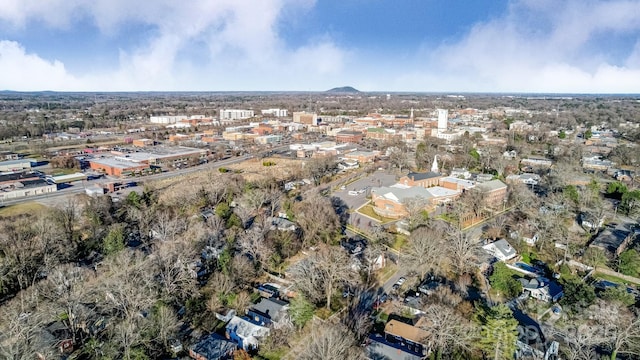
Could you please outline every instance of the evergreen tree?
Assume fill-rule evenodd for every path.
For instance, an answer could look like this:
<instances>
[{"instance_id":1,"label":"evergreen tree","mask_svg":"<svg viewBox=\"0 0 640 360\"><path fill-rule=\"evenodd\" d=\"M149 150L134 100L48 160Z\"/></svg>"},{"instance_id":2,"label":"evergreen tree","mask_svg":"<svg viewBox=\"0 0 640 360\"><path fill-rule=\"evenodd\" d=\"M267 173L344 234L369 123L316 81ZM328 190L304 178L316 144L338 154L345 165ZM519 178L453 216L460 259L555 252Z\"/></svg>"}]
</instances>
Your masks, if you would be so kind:
<instances>
[{"instance_id":1,"label":"evergreen tree","mask_svg":"<svg viewBox=\"0 0 640 360\"><path fill-rule=\"evenodd\" d=\"M509 359L513 359L516 348L516 343L518 336L517 328L518 324L517 320L513 318L512 312L504 303L490 308L488 307L479 307L476 320L481 324L481 336L478 342L478 346L484 353L486 357L496 360Z\"/></svg>"}]
</instances>

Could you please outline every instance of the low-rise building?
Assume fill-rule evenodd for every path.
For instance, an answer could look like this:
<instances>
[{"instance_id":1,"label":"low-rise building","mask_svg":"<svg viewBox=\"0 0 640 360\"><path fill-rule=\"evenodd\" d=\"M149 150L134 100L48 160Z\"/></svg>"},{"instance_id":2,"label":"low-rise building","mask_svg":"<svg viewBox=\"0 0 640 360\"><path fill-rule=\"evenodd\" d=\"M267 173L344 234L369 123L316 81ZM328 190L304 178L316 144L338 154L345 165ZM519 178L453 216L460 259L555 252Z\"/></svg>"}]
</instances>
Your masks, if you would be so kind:
<instances>
[{"instance_id":1,"label":"low-rise building","mask_svg":"<svg viewBox=\"0 0 640 360\"><path fill-rule=\"evenodd\" d=\"M507 193L507 185L501 181L496 179L476 185L476 189L484 194L484 198L485 204L489 207L495 207L502 206L504 207L506 199Z\"/></svg>"},{"instance_id":2,"label":"low-rise building","mask_svg":"<svg viewBox=\"0 0 640 360\"><path fill-rule=\"evenodd\" d=\"M234 316L226 326L226 336L233 341L238 344L239 347L245 350L253 350L259 348L259 342L268 336L270 332L269 328L255 324L248 320L237 316Z\"/></svg>"},{"instance_id":3,"label":"low-rise building","mask_svg":"<svg viewBox=\"0 0 640 360\"><path fill-rule=\"evenodd\" d=\"M545 278L539 277L540 278L531 279L521 278L518 280L522 283L523 293L528 293L530 297L543 301L548 302L557 302L563 295L563 291L561 287L557 284Z\"/></svg>"},{"instance_id":4,"label":"low-rise building","mask_svg":"<svg viewBox=\"0 0 640 360\"><path fill-rule=\"evenodd\" d=\"M489 255L491 255L500 261L507 261L516 257L517 254L514 248L504 239L501 239L494 242L484 245L483 248Z\"/></svg>"},{"instance_id":5,"label":"low-rise building","mask_svg":"<svg viewBox=\"0 0 640 360\"><path fill-rule=\"evenodd\" d=\"M427 331L415 326L404 323L397 320L390 320L385 326L384 331L386 340L400 345L404 348L415 354L422 354L423 357L429 354L429 347L426 340L429 335ZM425 319L420 317L419 321Z\"/></svg>"},{"instance_id":6,"label":"low-rise building","mask_svg":"<svg viewBox=\"0 0 640 360\"><path fill-rule=\"evenodd\" d=\"M421 198L424 202L425 209L428 209L433 206L431 200L434 196L425 188L417 186L415 187L379 187L371 189L372 202L374 206L374 211L379 215L391 218L399 218L409 215L404 204L407 199L412 199Z\"/></svg>"},{"instance_id":7,"label":"low-rise building","mask_svg":"<svg viewBox=\"0 0 640 360\"><path fill-rule=\"evenodd\" d=\"M538 185L541 179L541 178L538 174L532 173L524 173L518 175L512 174L514 175L508 175L506 178L507 182L519 182L524 183L524 184L533 186Z\"/></svg>"},{"instance_id":8,"label":"low-rise building","mask_svg":"<svg viewBox=\"0 0 640 360\"><path fill-rule=\"evenodd\" d=\"M343 130L345 131L341 131L336 134L336 142L341 143L356 143L361 142L364 136L362 132L358 131Z\"/></svg>"},{"instance_id":9,"label":"low-rise building","mask_svg":"<svg viewBox=\"0 0 640 360\"><path fill-rule=\"evenodd\" d=\"M106 157L102 158L90 159L90 168L102 172L107 175L116 176L122 176L149 169L151 165L144 163L140 163L123 160L112 157Z\"/></svg>"},{"instance_id":10,"label":"low-rise building","mask_svg":"<svg viewBox=\"0 0 640 360\"><path fill-rule=\"evenodd\" d=\"M411 172L400 179L398 182L406 186L417 186L425 188L438 185L442 175L436 172L426 172L422 173L418 172Z\"/></svg>"},{"instance_id":11,"label":"low-rise building","mask_svg":"<svg viewBox=\"0 0 640 360\"><path fill-rule=\"evenodd\" d=\"M275 323L281 323L286 319L288 315L289 304L290 303L273 298L261 298L259 302L251 307L247 311L247 317L252 320L253 323L263 326L268 326Z\"/></svg>"},{"instance_id":12,"label":"low-rise building","mask_svg":"<svg viewBox=\"0 0 640 360\"><path fill-rule=\"evenodd\" d=\"M371 151L357 150L359 151L354 151L346 153L342 156L344 159L349 159L358 161L360 163L364 163L371 162L375 160L380 156L380 151L375 150Z\"/></svg>"},{"instance_id":13,"label":"low-rise building","mask_svg":"<svg viewBox=\"0 0 640 360\"><path fill-rule=\"evenodd\" d=\"M31 169L32 165L32 159L19 159L15 160L9 160L0 162L0 172L18 171L22 171L27 169Z\"/></svg>"},{"instance_id":14,"label":"low-rise building","mask_svg":"<svg viewBox=\"0 0 640 360\"><path fill-rule=\"evenodd\" d=\"M233 355L237 348L236 344L214 333L205 337L189 348L189 356L196 360L229 360L233 359Z\"/></svg>"}]
</instances>

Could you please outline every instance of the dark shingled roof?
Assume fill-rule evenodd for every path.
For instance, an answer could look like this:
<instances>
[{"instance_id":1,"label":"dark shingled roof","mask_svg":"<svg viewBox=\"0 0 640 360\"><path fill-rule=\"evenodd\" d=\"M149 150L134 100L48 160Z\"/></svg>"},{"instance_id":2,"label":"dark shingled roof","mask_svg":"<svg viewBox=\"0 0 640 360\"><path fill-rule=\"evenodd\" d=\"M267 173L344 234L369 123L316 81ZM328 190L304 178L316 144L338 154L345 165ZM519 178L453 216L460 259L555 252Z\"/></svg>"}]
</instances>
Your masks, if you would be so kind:
<instances>
[{"instance_id":1,"label":"dark shingled roof","mask_svg":"<svg viewBox=\"0 0 640 360\"><path fill-rule=\"evenodd\" d=\"M438 177L442 176L441 175L440 173L433 172L429 171L431 172L422 173L416 172L411 172L406 176L409 178L414 180L412 181L417 181Z\"/></svg>"}]
</instances>

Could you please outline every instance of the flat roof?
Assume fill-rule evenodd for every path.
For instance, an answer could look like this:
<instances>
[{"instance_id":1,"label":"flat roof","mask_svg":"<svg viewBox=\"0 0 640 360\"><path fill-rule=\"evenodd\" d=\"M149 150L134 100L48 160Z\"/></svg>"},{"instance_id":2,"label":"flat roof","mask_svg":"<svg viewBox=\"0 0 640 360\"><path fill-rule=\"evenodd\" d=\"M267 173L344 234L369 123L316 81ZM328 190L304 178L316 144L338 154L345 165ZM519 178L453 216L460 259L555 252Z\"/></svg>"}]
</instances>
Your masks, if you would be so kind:
<instances>
[{"instance_id":1,"label":"flat roof","mask_svg":"<svg viewBox=\"0 0 640 360\"><path fill-rule=\"evenodd\" d=\"M459 194L459 192L457 191L442 187L438 186L433 186L435 187L431 187L427 188L427 191L435 197L440 197L453 196Z\"/></svg>"},{"instance_id":2,"label":"flat roof","mask_svg":"<svg viewBox=\"0 0 640 360\"><path fill-rule=\"evenodd\" d=\"M115 168L124 169L136 168L142 166L149 166L143 163L138 163L130 161L126 161L110 157L108 158L91 159L90 162Z\"/></svg>"},{"instance_id":3,"label":"flat roof","mask_svg":"<svg viewBox=\"0 0 640 360\"><path fill-rule=\"evenodd\" d=\"M16 160L12 160L2 161L0 162L0 166L14 165L27 163L31 164L32 160L33 159L20 159Z\"/></svg>"}]
</instances>

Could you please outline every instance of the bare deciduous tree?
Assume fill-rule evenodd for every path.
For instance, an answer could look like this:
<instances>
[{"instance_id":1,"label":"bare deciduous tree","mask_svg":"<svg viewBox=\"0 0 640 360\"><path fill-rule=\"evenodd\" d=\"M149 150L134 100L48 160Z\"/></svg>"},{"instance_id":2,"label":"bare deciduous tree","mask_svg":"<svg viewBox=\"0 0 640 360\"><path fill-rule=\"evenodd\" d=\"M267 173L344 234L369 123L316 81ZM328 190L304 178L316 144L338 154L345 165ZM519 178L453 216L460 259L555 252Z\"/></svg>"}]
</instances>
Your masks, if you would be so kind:
<instances>
[{"instance_id":1,"label":"bare deciduous tree","mask_svg":"<svg viewBox=\"0 0 640 360\"><path fill-rule=\"evenodd\" d=\"M314 324L308 341L304 349L301 353L299 358L302 360L315 360L319 359L328 360L355 360L364 359L362 352L353 341L354 337L344 326L331 324Z\"/></svg>"},{"instance_id":2,"label":"bare deciduous tree","mask_svg":"<svg viewBox=\"0 0 640 360\"><path fill-rule=\"evenodd\" d=\"M331 202L328 198L317 195L312 195L295 205L296 215L296 219L303 232L304 246L309 246L321 242L330 243L335 237L340 228L340 224L338 216L335 211Z\"/></svg>"},{"instance_id":3,"label":"bare deciduous tree","mask_svg":"<svg viewBox=\"0 0 640 360\"><path fill-rule=\"evenodd\" d=\"M321 249L294 265L290 269L295 285L307 298L317 303L325 299L327 308L330 308L332 295L335 289L339 283L351 281L355 278L355 274L351 268L349 258L342 249L330 247Z\"/></svg>"},{"instance_id":4,"label":"bare deciduous tree","mask_svg":"<svg viewBox=\"0 0 640 360\"><path fill-rule=\"evenodd\" d=\"M451 307L441 304L430 304L425 306L423 310L425 313L424 317L427 321L420 326L425 332L427 336L424 340L432 345L436 353L436 358L439 359L443 356L447 357L452 355L456 351L469 351L472 347L475 338L474 337L473 324L459 314Z\"/></svg>"},{"instance_id":5,"label":"bare deciduous tree","mask_svg":"<svg viewBox=\"0 0 640 360\"><path fill-rule=\"evenodd\" d=\"M444 250L440 245L440 240L444 234L440 230L434 227L421 227L411 232L410 240L401 255L400 262L403 267L417 273L420 279L424 279L425 276L429 271L442 272L441 266L444 259Z\"/></svg>"}]
</instances>

